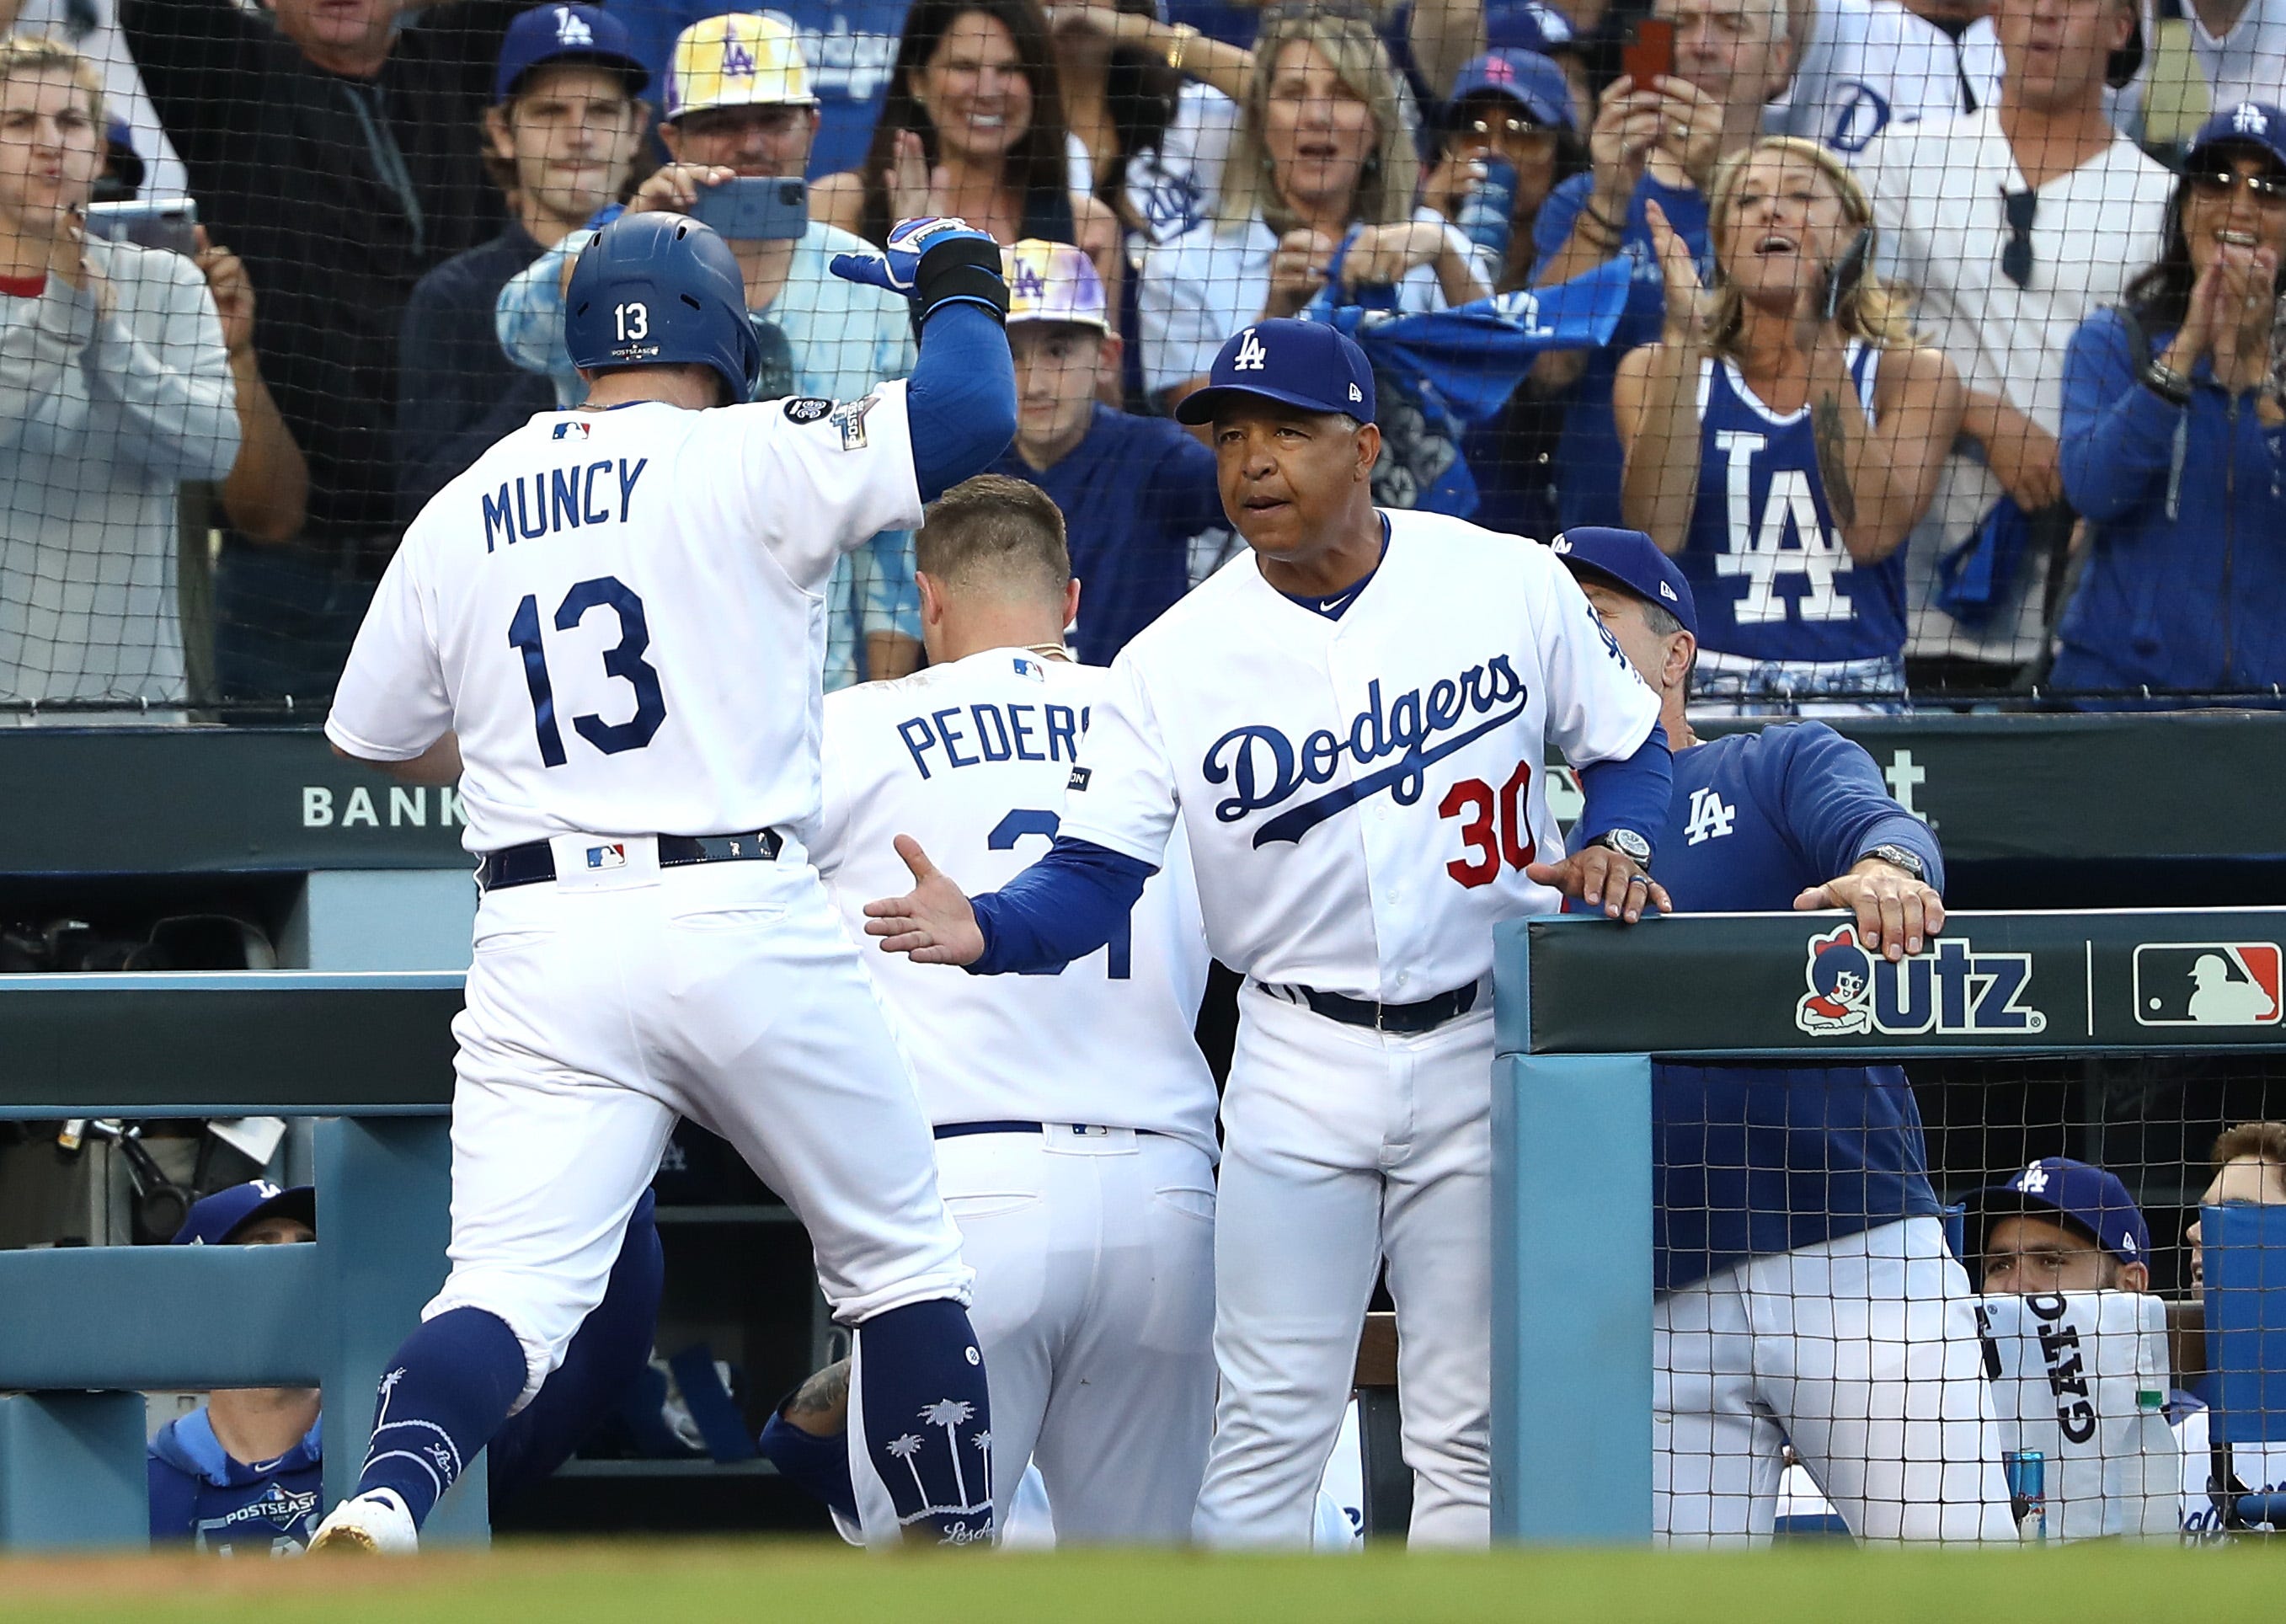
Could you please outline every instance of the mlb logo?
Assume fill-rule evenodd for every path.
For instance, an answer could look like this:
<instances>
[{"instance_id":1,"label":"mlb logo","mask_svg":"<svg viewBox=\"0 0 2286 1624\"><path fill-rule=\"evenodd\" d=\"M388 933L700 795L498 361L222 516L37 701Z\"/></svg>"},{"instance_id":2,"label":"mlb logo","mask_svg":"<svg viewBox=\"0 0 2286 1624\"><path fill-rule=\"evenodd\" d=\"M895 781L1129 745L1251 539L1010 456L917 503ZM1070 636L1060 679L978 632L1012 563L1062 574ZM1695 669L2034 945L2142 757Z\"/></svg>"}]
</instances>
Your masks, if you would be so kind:
<instances>
[{"instance_id":1,"label":"mlb logo","mask_svg":"<svg viewBox=\"0 0 2286 1624\"><path fill-rule=\"evenodd\" d=\"M2275 1026L2282 1017L2281 948L2270 942L2232 943L2144 944L2134 950L2133 970L2136 1021L2142 1026Z\"/></svg>"},{"instance_id":2,"label":"mlb logo","mask_svg":"<svg viewBox=\"0 0 2286 1624\"><path fill-rule=\"evenodd\" d=\"M591 871L619 869L626 867L627 863L627 850L624 842L587 847L586 856L587 868Z\"/></svg>"},{"instance_id":3,"label":"mlb logo","mask_svg":"<svg viewBox=\"0 0 2286 1624\"><path fill-rule=\"evenodd\" d=\"M584 421L569 421L556 424L553 429L552 438L556 440L573 438L587 439L590 434L592 425Z\"/></svg>"},{"instance_id":4,"label":"mlb logo","mask_svg":"<svg viewBox=\"0 0 2286 1624\"><path fill-rule=\"evenodd\" d=\"M1021 655L1013 658L1013 666L1014 674L1037 682L1045 682L1044 668L1038 661L1029 657Z\"/></svg>"}]
</instances>

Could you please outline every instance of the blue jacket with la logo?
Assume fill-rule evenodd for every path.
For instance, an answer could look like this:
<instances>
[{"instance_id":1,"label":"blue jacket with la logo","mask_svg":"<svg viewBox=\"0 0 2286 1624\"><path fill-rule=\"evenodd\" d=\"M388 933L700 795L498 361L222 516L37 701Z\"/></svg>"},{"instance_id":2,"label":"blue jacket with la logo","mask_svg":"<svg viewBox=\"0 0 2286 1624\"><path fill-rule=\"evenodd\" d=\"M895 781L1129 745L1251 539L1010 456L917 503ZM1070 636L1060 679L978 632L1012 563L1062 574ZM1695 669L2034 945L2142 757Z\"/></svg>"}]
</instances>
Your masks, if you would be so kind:
<instances>
[{"instance_id":1,"label":"blue jacket with la logo","mask_svg":"<svg viewBox=\"0 0 2286 1624\"><path fill-rule=\"evenodd\" d=\"M1937 1214L1916 1104L1898 1067L1667 1066L1654 1068L1656 1275L1659 1289L1678 1288L1748 1258L1838 1239L1909 1216ZM1927 826L1896 803L1866 752L1823 724L1807 721L1724 737L1675 753L1670 810L1657 846L1657 873L1680 912L1789 911L1800 892L1845 873L1876 845L1898 844L1920 855L1932 884L1943 888L1942 855ZM1803 916L1804 941L1834 925L1832 916ZM1770 995L1793 1001L1803 989L1785 986Z\"/></svg>"}]
</instances>

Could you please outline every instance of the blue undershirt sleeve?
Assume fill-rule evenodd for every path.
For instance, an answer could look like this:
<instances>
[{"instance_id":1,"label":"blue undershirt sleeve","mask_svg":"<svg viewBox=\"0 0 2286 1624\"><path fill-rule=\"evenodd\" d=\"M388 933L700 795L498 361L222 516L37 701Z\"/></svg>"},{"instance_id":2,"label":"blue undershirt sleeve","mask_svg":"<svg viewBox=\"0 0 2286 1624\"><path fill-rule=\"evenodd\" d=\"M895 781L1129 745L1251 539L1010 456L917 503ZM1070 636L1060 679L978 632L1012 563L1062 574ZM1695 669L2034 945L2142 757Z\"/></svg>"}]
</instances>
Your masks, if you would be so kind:
<instances>
[{"instance_id":1,"label":"blue undershirt sleeve","mask_svg":"<svg viewBox=\"0 0 2286 1624\"><path fill-rule=\"evenodd\" d=\"M1672 791L1672 756L1664 727L1655 723L1641 745L1628 758L1600 761L1580 769L1579 777L1586 804L1573 834L1575 849L1615 828L1626 828L1655 846L1665 822Z\"/></svg>"},{"instance_id":2,"label":"blue undershirt sleeve","mask_svg":"<svg viewBox=\"0 0 2286 1624\"><path fill-rule=\"evenodd\" d=\"M1144 884L1157 870L1131 857L1084 840L1059 836L1048 854L999 890L971 899L985 942L984 955L966 968L974 974L1057 971L1108 943L1141 895Z\"/></svg>"},{"instance_id":3,"label":"blue undershirt sleeve","mask_svg":"<svg viewBox=\"0 0 2286 1624\"><path fill-rule=\"evenodd\" d=\"M1013 362L1002 323L994 314L975 304L958 302L938 305L923 327L917 359L908 382L908 415L917 480L923 502L932 501L958 483L989 468L1013 440L1016 409Z\"/></svg>"}]
</instances>

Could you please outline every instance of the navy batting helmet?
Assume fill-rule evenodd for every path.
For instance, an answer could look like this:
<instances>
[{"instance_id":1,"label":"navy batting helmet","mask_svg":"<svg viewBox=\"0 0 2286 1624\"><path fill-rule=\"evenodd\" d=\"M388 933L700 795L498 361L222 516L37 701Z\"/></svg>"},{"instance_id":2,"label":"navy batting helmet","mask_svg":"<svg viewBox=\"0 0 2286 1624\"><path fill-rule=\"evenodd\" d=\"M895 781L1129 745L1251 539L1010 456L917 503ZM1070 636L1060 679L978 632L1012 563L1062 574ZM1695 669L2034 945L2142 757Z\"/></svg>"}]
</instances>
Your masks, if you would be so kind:
<instances>
[{"instance_id":1,"label":"navy batting helmet","mask_svg":"<svg viewBox=\"0 0 2286 1624\"><path fill-rule=\"evenodd\" d=\"M730 250L713 229L699 221L668 212L623 215L599 232L579 256L566 294L565 337L571 359L579 368L595 370L634 365L696 363L711 367L722 379L732 404L750 399L762 371L761 346L746 313L742 273Z\"/></svg>"}]
</instances>

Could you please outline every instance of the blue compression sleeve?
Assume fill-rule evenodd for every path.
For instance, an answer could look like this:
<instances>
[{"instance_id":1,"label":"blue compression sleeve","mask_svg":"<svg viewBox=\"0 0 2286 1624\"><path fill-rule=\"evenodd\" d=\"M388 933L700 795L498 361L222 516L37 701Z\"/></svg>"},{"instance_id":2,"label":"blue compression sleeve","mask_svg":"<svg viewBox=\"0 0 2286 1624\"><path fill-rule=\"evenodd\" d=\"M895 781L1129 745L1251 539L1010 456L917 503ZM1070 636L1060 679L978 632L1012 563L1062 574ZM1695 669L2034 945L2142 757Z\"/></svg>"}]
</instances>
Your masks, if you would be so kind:
<instances>
[{"instance_id":1,"label":"blue compression sleeve","mask_svg":"<svg viewBox=\"0 0 2286 1624\"><path fill-rule=\"evenodd\" d=\"M1664 728L1655 723L1643 745L1629 757L1598 762L1580 769L1579 777L1586 805L1573 838L1575 848L1615 828L1629 829L1654 845L1664 824L1672 792L1672 757Z\"/></svg>"},{"instance_id":2,"label":"blue compression sleeve","mask_svg":"<svg viewBox=\"0 0 2286 1624\"><path fill-rule=\"evenodd\" d=\"M971 899L986 944L983 957L967 967L972 974L1052 972L1105 946L1117 934L1155 869L1133 858L1084 840L1058 836L1047 855L1026 869L1001 890Z\"/></svg>"},{"instance_id":3,"label":"blue compression sleeve","mask_svg":"<svg viewBox=\"0 0 2286 1624\"><path fill-rule=\"evenodd\" d=\"M972 303L946 303L932 311L922 330L918 359L909 380L908 409L916 474L922 501L932 501L959 482L989 468L1012 443L1016 422L1015 377L1005 330L997 315Z\"/></svg>"}]
</instances>

